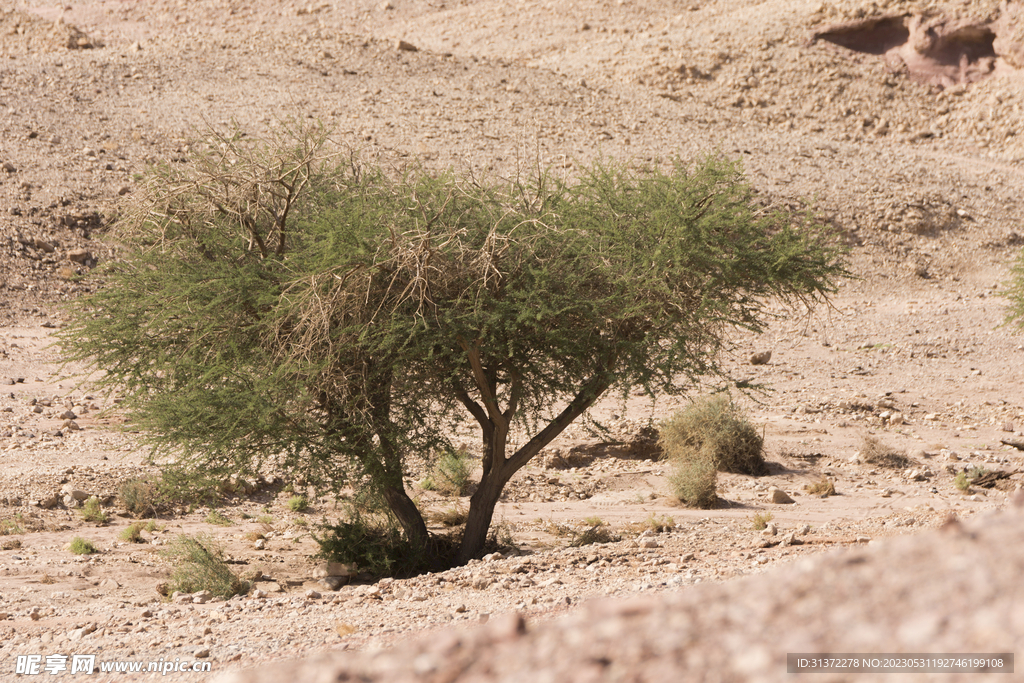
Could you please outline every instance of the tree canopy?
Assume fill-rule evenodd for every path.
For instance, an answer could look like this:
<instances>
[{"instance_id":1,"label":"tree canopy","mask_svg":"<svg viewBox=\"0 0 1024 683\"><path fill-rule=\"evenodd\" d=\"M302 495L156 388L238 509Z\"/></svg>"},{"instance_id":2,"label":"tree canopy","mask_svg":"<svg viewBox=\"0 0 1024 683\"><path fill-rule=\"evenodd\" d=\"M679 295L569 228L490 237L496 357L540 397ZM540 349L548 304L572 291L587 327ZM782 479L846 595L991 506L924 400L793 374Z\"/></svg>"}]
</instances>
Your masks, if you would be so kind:
<instances>
[{"instance_id":1,"label":"tree canopy","mask_svg":"<svg viewBox=\"0 0 1024 683\"><path fill-rule=\"evenodd\" d=\"M447 444L452 420L471 418L480 428L481 477L457 554L443 561L465 563L482 549L496 504L509 478L608 391L641 388L653 395L684 392L700 378L723 374L719 361L733 329L762 330L773 298L804 305L828 298L845 272L842 247L812 215L761 206L736 163L716 155L643 170L615 162L594 165L569 179L540 170L528 177L481 182L452 170L391 172L353 157L328 154L325 132L307 129L266 142L224 135L182 167L163 167L114 229L124 257L106 268L100 290L75 304L76 316L61 337L68 359L87 360L105 372L102 382L121 391L135 419L157 444L172 448L180 462L207 472L233 473L271 467L301 476L322 490L338 490L357 481L369 482L396 515L412 548L429 548L429 533L403 482L407 457Z\"/></svg>"}]
</instances>

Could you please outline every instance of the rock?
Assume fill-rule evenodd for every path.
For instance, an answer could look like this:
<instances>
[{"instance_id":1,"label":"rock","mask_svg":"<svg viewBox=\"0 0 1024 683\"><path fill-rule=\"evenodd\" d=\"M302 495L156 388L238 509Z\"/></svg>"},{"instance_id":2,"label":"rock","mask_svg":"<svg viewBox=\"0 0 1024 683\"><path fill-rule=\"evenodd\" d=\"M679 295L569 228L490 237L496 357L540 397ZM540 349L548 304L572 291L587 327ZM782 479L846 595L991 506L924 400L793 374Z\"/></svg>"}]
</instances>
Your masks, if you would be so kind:
<instances>
[{"instance_id":1,"label":"rock","mask_svg":"<svg viewBox=\"0 0 1024 683\"><path fill-rule=\"evenodd\" d=\"M251 595L253 598L262 599L267 597L267 593L262 590L259 589L252 591Z\"/></svg>"},{"instance_id":2,"label":"rock","mask_svg":"<svg viewBox=\"0 0 1024 683\"><path fill-rule=\"evenodd\" d=\"M750 364L755 365L762 365L766 364L770 361L772 354L771 350L755 353L750 356Z\"/></svg>"},{"instance_id":3,"label":"rock","mask_svg":"<svg viewBox=\"0 0 1024 683\"><path fill-rule=\"evenodd\" d=\"M399 39L395 41L395 46L396 50L400 51L404 51L415 52L419 49L414 45L404 40Z\"/></svg>"},{"instance_id":4,"label":"rock","mask_svg":"<svg viewBox=\"0 0 1024 683\"><path fill-rule=\"evenodd\" d=\"M88 500L92 495L79 489L75 489L69 486L62 487L62 492L65 496L69 496L79 503L81 503Z\"/></svg>"},{"instance_id":5,"label":"rock","mask_svg":"<svg viewBox=\"0 0 1024 683\"><path fill-rule=\"evenodd\" d=\"M258 550L262 550L266 549L266 540L261 538L254 541L254 549Z\"/></svg>"},{"instance_id":6,"label":"rock","mask_svg":"<svg viewBox=\"0 0 1024 683\"><path fill-rule=\"evenodd\" d=\"M7 173L13 174L17 171L16 167L9 161L4 161L2 165L3 170Z\"/></svg>"},{"instance_id":7,"label":"rock","mask_svg":"<svg viewBox=\"0 0 1024 683\"><path fill-rule=\"evenodd\" d=\"M503 555L499 552L495 552L484 556L482 559L485 562L492 562L505 559Z\"/></svg>"},{"instance_id":8,"label":"rock","mask_svg":"<svg viewBox=\"0 0 1024 683\"><path fill-rule=\"evenodd\" d=\"M67 410L59 415L59 419L68 420L74 420L78 417L72 410Z\"/></svg>"},{"instance_id":9,"label":"rock","mask_svg":"<svg viewBox=\"0 0 1024 683\"><path fill-rule=\"evenodd\" d=\"M207 590L202 590L191 594L192 602L195 604L206 604L211 600L213 596L211 592Z\"/></svg>"},{"instance_id":10,"label":"rock","mask_svg":"<svg viewBox=\"0 0 1024 683\"><path fill-rule=\"evenodd\" d=\"M69 419L64 421L61 428L68 431L80 431L80 426L73 420Z\"/></svg>"},{"instance_id":11,"label":"rock","mask_svg":"<svg viewBox=\"0 0 1024 683\"><path fill-rule=\"evenodd\" d=\"M657 540L652 538L648 538L642 540L639 544L641 548L646 548L650 549L659 548L663 545Z\"/></svg>"},{"instance_id":12,"label":"rock","mask_svg":"<svg viewBox=\"0 0 1024 683\"><path fill-rule=\"evenodd\" d=\"M194 651L193 656L198 659L206 658L210 656L210 648L199 648Z\"/></svg>"},{"instance_id":13,"label":"rock","mask_svg":"<svg viewBox=\"0 0 1024 683\"><path fill-rule=\"evenodd\" d=\"M889 425L900 425L904 424L904 416L899 412L894 412L889 418Z\"/></svg>"},{"instance_id":14,"label":"rock","mask_svg":"<svg viewBox=\"0 0 1024 683\"><path fill-rule=\"evenodd\" d=\"M768 523L765 528L760 532L764 536L775 536L777 533L777 528L776 524L772 523Z\"/></svg>"},{"instance_id":15,"label":"rock","mask_svg":"<svg viewBox=\"0 0 1024 683\"><path fill-rule=\"evenodd\" d=\"M781 504L792 504L796 501L784 491L778 488L773 488L770 493L770 499L772 503Z\"/></svg>"},{"instance_id":16,"label":"rock","mask_svg":"<svg viewBox=\"0 0 1024 683\"><path fill-rule=\"evenodd\" d=\"M491 585L492 581L489 577L481 576L475 576L472 581L472 588L479 590L483 590Z\"/></svg>"},{"instance_id":17,"label":"rock","mask_svg":"<svg viewBox=\"0 0 1024 683\"><path fill-rule=\"evenodd\" d=\"M41 618L40 607L34 607L30 609L28 614L29 618L33 621L37 621Z\"/></svg>"},{"instance_id":18,"label":"rock","mask_svg":"<svg viewBox=\"0 0 1024 683\"><path fill-rule=\"evenodd\" d=\"M323 596L318 591L310 589L306 591L304 595L308 599L312 599L314 600L319 599Z\"/></svg>"}]
</instances>

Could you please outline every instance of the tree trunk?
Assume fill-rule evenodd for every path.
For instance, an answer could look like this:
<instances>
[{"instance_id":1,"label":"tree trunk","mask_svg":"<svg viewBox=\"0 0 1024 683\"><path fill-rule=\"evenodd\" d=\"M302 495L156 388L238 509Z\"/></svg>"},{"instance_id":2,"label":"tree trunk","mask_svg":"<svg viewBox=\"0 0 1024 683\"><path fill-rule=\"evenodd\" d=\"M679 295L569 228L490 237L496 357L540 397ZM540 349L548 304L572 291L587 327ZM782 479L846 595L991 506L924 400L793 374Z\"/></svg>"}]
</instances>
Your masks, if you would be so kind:
<instances>
[{"instance_id":1,"label":"tree trunk","mask_svg":"<svg viewBox=\"0 0 1024 683\"><path fill-rule=\"evenodd\" d=\"M402 485L385 487L383 493L388 506L398 519L408 539L413 550L417 552L425 552L428 548L428 532L423 518L415 504L409 496Z\"/></svg>"},{"instance_id":2,"label":"tree trunk","mask_svg":"<svg viewBox=\"0 0 1024 683\"><path fill-rule=\"evenodd\" d=\"M476 556L484 547L496 504L508 479L499 475L492 469L490 476L485 478L472 496L464 534L456 560L456 566L463 566Z\"/></svg>"}]
</instances>

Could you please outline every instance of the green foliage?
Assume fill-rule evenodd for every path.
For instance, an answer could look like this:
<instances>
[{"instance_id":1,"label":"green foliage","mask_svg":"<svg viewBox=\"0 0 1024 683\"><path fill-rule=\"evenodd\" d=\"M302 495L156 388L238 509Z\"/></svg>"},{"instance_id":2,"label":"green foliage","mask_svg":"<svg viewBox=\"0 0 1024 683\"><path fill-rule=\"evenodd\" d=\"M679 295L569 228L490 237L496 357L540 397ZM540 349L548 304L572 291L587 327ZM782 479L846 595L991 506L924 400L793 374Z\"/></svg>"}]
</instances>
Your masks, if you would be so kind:
<instances>
[{"instance_id":1,"label":"green foliage","mask_svg":"<svg viewBox=\"0 0 1024 683\"><path fill-rule=\"evenodd\" d=\"M93 554L97 552L97 549L91 541L76 536L71 541L69 545L69 551L74 554L78 555Z\"/></svg>"},{"instance_id":2,"label":"green foliage","mask_svg":"<svg viewBox=\"0 0 1024 683\"><path fill-rule=\"evenodd\" d=\"M272 516L267 514L262 514L264 515L260 515L256 518L259 523L268 525L272 525L274 520Z\"/></svg>"},{"instance_id":3,"label":"green foliage","mask_svg":"<svg viewBox=\"0 0 1024 683\"><path fill-rule=\"evenodd\" d=\"M663 423L660 432L660 443L667 459L677 462L697 457L712 461L720 471L758 476L768 473L763 454L763 439L754 426L729 396L720 394L695 401L687 408L676 413Z\"/></svg>"},{"instance_id":4,"label":"green foliage","mask_svg":"<svg viewBox=\"0 0 1024 683\"><path fill-rule=\"evenodd\" d=\"M862 440L860 451L860 459L866 463L890 469L904 469L912 464L911 459L902 451L897 450L881 442L876 436L865 435Z\"/></svg>"},{"instance_id":5,"label":"green foliage","mask_svg":"<svg viewBox=\"0 0 1024 683\"><path fill-rule=\"evenodd\" d=\"M965 493L969 491L971 486L971 482L965 471L961 471L954 477L954 484L957 489Z\"/></svg>"},{"instance_id":6,"label":"green foliage","mask_svg":"<svg viewBox=\"0 0 1024 683\"><path fill-rule=\"evenodd\" d=\"M606 523L597 516L589 516L583 520L584 524L591 527L596 526L605 526Z\"/></svg>"},{"instance_id":7,"label":"green foliage","mask_svg":"<svg viewBox=\"0 0 1024 683\"><path fill-rule=\"evenodd\" d=\"M526 177L480 182L464 175L413 168L394 175L329 151L327 131L315 127L291 129L271 141L217 132L190 162L156 169L113 230L123 256L108 263L96 293L76 301L61 340L67 361L89 361L104 371L102 382L120 391L135 422L162 451L174 454L191 501L204 502L205 483L270 467L299 476L317 492L370 487L386 499L408 542L423 552L429 544L422 516L403 488L404 461L411 453L448 452L451 420L470 417L481 427L481 477L457 560L464 562L482 547L503 484L607 391L682 394L700 378L725 374L718 362L732 328L763 331L772 298L796 305L826 298L843 274L842 250L813 216L761 205L735 163L715 155L662 170L641 170L614 163L592 166L572 180L540 170ZM509 434L525 429L528 436L509 453Z\"/></svg>"},{"instance_id":8,"label":"green foliage","mask_svg":"<svg viewBox=\"0 0 1024 683\"><path fill-rule=\"evenodd\" d=\"M464 448L454 449L446 449L434 463L430 474L427 478L432 488L420 487L426 490L436 490L447 496L461 496L465 494L470 483L470 477L473 466L472 460Z\"/></svg>"},{"instance_id":9,"label":"green foliage","mask_svg":"<svg viewBox=\"0 0 1024 683\"><path fill-rule=\"evenodd\" d=\"M133 543L144 543L146 542L141 533L147 526L141 522L134 522L120 532L119 537L122 541Z\"/></svg>"},{"instance_id":10,"label":"green foliage","mask_svg":"<svg viewBox=\"0 0 1024 683\"><path fill-rule=\"evenodd\" d=\"M234 525L234 521L222 513L218 510L211 510L205 518L205 523L223 526L229 526Z\"/></svg>"},{"instance_id":11,"label":"green foliage","mask_svg":"<svg viewBox=\"0 0 1024 683\"><path fill-rule=\"evenodd\" d=\"M302 512L308 508L308 499L304 496L299 495L297 496L292 496L287 502L288 509L293 512Z\"/></svg>"},{"instance_id":12,"label":"green foliage","mask_svg":"<svg viewBox=\"0 0 1024 683\"><path fill-rule=\"evenodd\" d=\"M126 479L118 486L118 500L121 506L131 515L136 518L140 518L156 514L163 509L166 503L159 492L157 484L152 477Z\"/></svg>"},{"instance_id":13,"label":"green foliage","mask_svg":"<svg viewBox=\"0 0 1024 683\"><path fill-rule=\"evenodd\" d=\"M209 537L201 535L194 537L179 535L162 554L169 561L173 568L167 586L167 592L193 593L206 590L214 595L229 598L235 595L245 594L249 589L249 584L233 573L224 560L222 551Z\"/></svg>"},{"instance_id":14,"label":"green foliage","mask_svg":"<svg viewBox=\"0 0 1024 683\"><path fill-rule=\"evenodd\" d=\"M80 513L83 520L89 522L100 524L106 524L108 520L106 513L102 510L102 506L99 500L96 496L90 496L84 503Z\"/></svg>"},{"instance_id":15,"label":"green foliage","mask_svg":"<svg viewBox=\"0 0 1024 683\"><path fill-rule=\"evenodd\" d=\"M767 524L774 519L774 515L770 512L765 512L763 513L756 513L752 519L752 525L754 530L761 531L767 528Z\"/></svg>"}]
</instances>

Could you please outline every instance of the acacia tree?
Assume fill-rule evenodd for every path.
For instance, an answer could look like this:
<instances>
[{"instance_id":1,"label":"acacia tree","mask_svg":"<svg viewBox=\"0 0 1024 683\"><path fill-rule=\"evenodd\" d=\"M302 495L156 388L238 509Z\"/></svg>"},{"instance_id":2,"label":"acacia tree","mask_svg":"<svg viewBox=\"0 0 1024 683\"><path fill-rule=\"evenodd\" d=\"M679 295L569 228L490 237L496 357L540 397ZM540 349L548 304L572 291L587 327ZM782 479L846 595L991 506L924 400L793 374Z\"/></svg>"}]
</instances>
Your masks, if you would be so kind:
<instances>
[{"instance_id":1,"label":"acacia tree","mask_svg":"<svg viewBox=\"0 0 1024 683\"><path fill-rule=\"evenodd\" d=\"M732 328L762 330L771 298L805 304L828 297L844 270L842 252L826 231L807 216L759 206L737 165L715 155L665 171L596 165L570 182L539 171L533 178L481 184L451 172L436 174L419 169L398 175L323 153L326 135L304 130L291 145L223 138L184 169L163 171L143 200L117 226L125 257L108 269L106 286L77 304L78 316L61 336L70 359L89 360L106 371L103 381L122 390L137 420L159 444L174 447L180 461L211 472L254 471L268 465L302 475L311 483L335 490L360 476L384 497L414 550L431 550L426 524L403 486L404 458L446 443L446 426L466 415L480 427L482 474L454 562L463 564L481 551L502 489L511 477L606 392L641 387L651 395L683 392L704 376L723 374L718 362Z\"/></svg>"}]
</instances>

